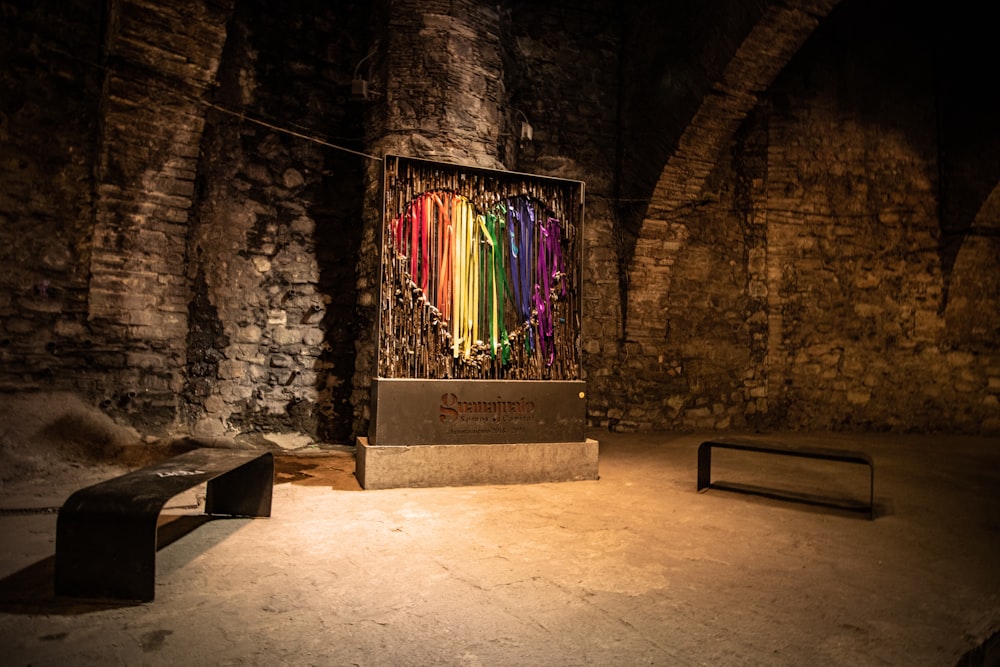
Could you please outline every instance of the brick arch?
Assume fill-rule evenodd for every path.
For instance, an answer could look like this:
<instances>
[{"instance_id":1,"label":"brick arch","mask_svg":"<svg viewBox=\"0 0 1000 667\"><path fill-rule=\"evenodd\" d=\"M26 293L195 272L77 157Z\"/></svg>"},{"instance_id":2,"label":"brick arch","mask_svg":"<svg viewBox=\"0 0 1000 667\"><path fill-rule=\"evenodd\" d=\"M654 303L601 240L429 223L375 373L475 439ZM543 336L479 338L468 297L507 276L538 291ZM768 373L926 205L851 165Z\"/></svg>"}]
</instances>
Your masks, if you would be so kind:
<instances>
[{"instance_id":1,"label":"brick arch","mask_svg":"<svg viewBox=\"0 0 1000 667\"><path fill-rule=\"evenodd\" d=\"M625 338L638 341L662 337L667 327L669 316L666 300L669 289L672 260L670 252L684 242L684 226L675 224L693 207L698 205L703 186L728 142L766 89L839 0L789 0L768 7L746 36L701 103L667 161L657 181L638 234L629 273Z\"/></svg>"},{"instance_id":2,"label":"brick arch","mask_svg":"<svg viewBox=\"0 0 1000 667\"><path fill-rule=\"evenodd\" d=\"M1000 254L1000 183L997 183L981 205L970 227L961 234L961 240L955 243L954 258L948 262L945 286L946 291L945 308L946 329L949 342L966 349L989 350L995 346L995 332L1000 330L1000 275L996 272L997 258Z\"/></svg>"}]
</instances>

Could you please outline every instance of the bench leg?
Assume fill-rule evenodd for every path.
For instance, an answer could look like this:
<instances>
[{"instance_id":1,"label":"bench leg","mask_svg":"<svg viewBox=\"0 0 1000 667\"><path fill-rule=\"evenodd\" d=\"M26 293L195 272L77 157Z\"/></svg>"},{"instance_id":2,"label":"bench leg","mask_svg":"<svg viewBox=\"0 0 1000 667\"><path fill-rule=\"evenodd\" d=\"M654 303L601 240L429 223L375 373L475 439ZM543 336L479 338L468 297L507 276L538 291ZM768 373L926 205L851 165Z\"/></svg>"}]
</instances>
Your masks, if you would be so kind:
<instances>
[{"instance_id":1,"label":"bench leg","mask_svg":"<svg viewBox=\"0 0 1000 667\"><path fill-rule=\"evenodd\" d=\"M274 473L273 455L269 454L252 460L208 482L206 492L206 514L257 517L269 517L271 512L271 503Z\"/></svg>"},{"instance_id":2,"label":"bench leg","mask_svg":"<svg viewBox=\"0 0 1000 667\"><path fill-rule=\"evenodd\" d=\"M148 601L154 599L157 526L157 516L108 516L61 512L57 519L57 537L55 567L55 594L77 597Z\"/></svg>"},{"instance_id":3,"label":"bench leg","mask_svg":"<svg viewBox=\"0 0 1000 667\"><path fill-rule=\"evenodd\" d=\"M869 510L868 515L870 520L874 520L876 517L874 486L874 466L869 464L869 488L870 492L869 503Z\"/></svg>"},{"instance_id":4,"label":"bench leg","mask_svg":"<svg viewBox=\"0 0 1000 667\"><path fill-rule=\"evenodd\" d=\"M698 449L697 478L697 490L700 492L709 488L711 483L711 443L702 443Z\"/></svg>"}]
</instances>

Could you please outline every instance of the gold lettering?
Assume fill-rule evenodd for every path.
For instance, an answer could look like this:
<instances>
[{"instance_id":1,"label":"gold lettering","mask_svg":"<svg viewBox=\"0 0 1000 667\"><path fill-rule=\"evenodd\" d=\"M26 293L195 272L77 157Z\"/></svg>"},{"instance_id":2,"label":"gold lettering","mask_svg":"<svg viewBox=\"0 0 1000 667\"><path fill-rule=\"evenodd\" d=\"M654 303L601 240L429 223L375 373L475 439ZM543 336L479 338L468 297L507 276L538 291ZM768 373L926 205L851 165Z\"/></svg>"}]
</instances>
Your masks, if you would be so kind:
<instances>
[{"instance_id":1,"label":"gold lettering","mask_svg":"<svg viewBox=\"0 0 1000 667\"><path fill-rule=\"evenodd\" d=\"M488 418L495 422L506 421L511 414L528 415L534 412L535 404L523 397L517 401L504 400L500 395L495 401L460 401L458 396L453 393L442 394L439 410L439 422L444 423L449 423L457 421L481 421Z\"/></svg>"},{"instance_id":2,"label":"gold lettering","mask_svg":"<svg viewBox=\"0 0 1000 667\"><path fill-rule=\"evenodd\" d=\"M458 417L460 408L456 409L455 405L459 405L457 395L450 393L442 394L439 416L440 423L454 422Z\"/></svg>"}]
</instances>

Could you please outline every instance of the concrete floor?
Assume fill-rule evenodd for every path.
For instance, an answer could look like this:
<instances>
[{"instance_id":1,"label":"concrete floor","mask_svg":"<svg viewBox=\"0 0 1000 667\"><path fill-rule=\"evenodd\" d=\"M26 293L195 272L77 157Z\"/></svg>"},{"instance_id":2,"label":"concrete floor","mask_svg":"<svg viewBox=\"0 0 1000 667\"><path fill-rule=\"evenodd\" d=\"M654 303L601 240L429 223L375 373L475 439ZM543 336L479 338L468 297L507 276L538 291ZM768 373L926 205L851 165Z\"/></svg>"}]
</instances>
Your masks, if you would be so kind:
<instances>
[{"instance_id":1,"label":"concrete floor","mask_svg":"<svg viewBox=\"0 0 1000 667\"><path fill-rule=\"evenodd\" d=\"M975 650L1000 630L1000 447L998 439L890 435L779 434L769 440L867 451L875 460L876 519L820 506L715 490L695 493L696 447L707 435L589 433L601 443L600 480L549 484L362 491L353 476L354 455L336 448L307 456L294 453L278 457L272 518L208 521L158 552L156 600L145 604L81 602L52 596L55 513L10 512L12 508L58 506L69 492L108 471L80 470L73 478L5 486L0 495L0 647L5 665L847 665L997 665L995 640ZM719 455L715 478L815 495L866 496L866 477L836 465L752 457L729 459ZM194 494L173 500L164 516L176 525L191 521L198 499Z\"/></svg>"}]
</instances>

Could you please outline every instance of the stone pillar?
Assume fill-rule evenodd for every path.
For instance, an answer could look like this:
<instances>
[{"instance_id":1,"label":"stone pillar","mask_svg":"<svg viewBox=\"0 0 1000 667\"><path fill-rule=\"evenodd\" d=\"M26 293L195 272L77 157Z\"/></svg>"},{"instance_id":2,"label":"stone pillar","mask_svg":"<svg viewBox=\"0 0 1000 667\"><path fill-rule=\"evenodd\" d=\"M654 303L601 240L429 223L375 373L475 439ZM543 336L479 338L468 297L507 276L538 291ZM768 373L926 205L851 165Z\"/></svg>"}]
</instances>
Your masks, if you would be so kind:
<instances>
[{"instance_id":1,"label":"stone pillar","mask_svg":"<svg viewBox=\"0 0 1000 667\"><path fill-rule=\"evenodd\" d=\"M498 140L505 127L506 90L504 86L500 39L500 15L496 4L480 0L387 0L382 6L373 56L359 72L372 85L367 134L368 152L375 155L395 154L502 170ZM359 311L363 320L357 343L357 362L354 380L355 434L367 434L370 384L375 371L374 311L378 287L378 231L382 207L379 199L382 162L369 163L363 238L358 270Z\"/></svg>"},{"instance_id":2,"label":"stone pillar","mask_svg":"<svg viewBox=\"0 0 1000 667\"><path fill-rule=\"evenodd\" d=\"M496 5L482 0L389 0L382 44L384 81L376 92L382 115L378 127L371 127L372 146L382 152L396 152L411 156L490 168L504 168L498 157L498 139L504 124L502 111L506 103L499 37L500 17Z\"/></svg>"},{"instance_id":3,"label":"stone pillar","mask_svg":"<svg viewBox=\"0 0 1000 667\"><path fill-rule=\"evenodd\" d=\"M167 426L176 416L177 396L183 386L184 352L189 294L185 271L186 236L195 189L195 177L204 121L203 97L214 81L224 43L229 9L226 2L208 4L195 0L183 0L167 4L134 0L112 2L106 46L108 66L103 92L96 211L89 292L89 319L114 347L125 350L116 369L111 369L106 384L119 409L140 411L149 426Z\"/></svg>"}]
</instances>

